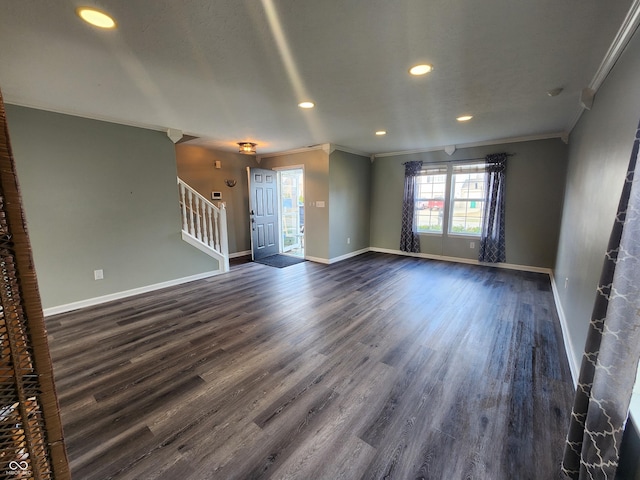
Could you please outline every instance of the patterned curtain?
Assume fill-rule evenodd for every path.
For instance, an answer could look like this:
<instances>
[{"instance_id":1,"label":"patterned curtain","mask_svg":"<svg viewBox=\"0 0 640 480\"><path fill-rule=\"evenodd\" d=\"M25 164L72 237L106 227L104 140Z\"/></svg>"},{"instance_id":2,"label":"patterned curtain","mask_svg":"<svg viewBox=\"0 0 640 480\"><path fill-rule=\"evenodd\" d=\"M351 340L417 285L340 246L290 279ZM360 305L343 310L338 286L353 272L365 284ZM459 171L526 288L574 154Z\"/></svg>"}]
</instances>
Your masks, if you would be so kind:
<instances>
[{"instance_id":1,"label":"patterned curtain","mask_svg":"<svg viewBox=\"0 0 640 480\"><path fill-rule=\"evenodd\" d=\"M588 332L564 454L562 470L571 479L613 479L617 468L622 437L626 421L640 353L640 177L634 177L640 142L640 129L639 125L623 190L605 258Z\"/></svg>"},{"instance_id":2,"label":"patterned curtain","mask_svg":"<svg viewBox=\"0 0 640 480\"><path fill-rule=\"evenodd\" d=\"M487 155L485 159L487 163L486 172L484 215L479 248L479 262L505 262L505 177L507 153L502 153Z\"/></svg>"},{"instance_id":3,"label":"patterned curtain","mask_svg":"<svg viewBox=\"0 0 640 480\"><path fill-rule=\"evenodd\" d=\"M415 204L415 180L422 167L422 161L405 162L405 172L404 193L402 215L402 224L400 246L401 251L416 253L420 253L420 243L419 236L415 230L414 221L415 216L414 212Z\"/></svg>"}]
</instances>

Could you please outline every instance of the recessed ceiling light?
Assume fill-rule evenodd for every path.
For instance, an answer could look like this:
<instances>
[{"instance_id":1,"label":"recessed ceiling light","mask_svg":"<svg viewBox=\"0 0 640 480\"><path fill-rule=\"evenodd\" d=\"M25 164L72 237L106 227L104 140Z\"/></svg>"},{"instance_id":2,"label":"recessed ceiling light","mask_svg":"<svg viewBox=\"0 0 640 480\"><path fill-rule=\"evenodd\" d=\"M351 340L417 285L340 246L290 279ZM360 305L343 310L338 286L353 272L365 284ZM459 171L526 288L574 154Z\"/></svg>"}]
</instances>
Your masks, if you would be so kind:
<instances>
[{"instance_id":1,"label":"recessed ceiling light","mask_svg":"<svg viewBox=\"0 0 640 480\"><path fill-rule=\"evenodd\" d=\"M474 117L471 115L464 115L456 118L457 121L461 122L465 122L470 120Z\"/></svg>"},{"instance_id":2,"label":"recessed ceiling light","mask_svg":"<svg viewBox=\"0 0 640 480\"><path fill-rule=\"evenodd\" d=\"M94 26L105 29L111 29L115 28L116 24L113 18L104 12L90 7L80 7L76 9L76 14L86 22Z\"/></svg>"},{"instance_id":3,"label":"recessed ceiling light","mask_svg":"<svg viewBox=\"0 0 640 480\"><path fill-rule=\"evenodd\" d=\"M384 130L378 130L380 131L376 131L375 134L377 136L383 136L387 134L388 133Z\"/></svg>"},{"instance_id":4,"label":"recessed ceiling light","mask_svg":"<svg viewBox=\"0 0 640 480\"><path fill-rule=\"evenodd\" d=\"M299 107L305 109L309 109L314 108L315 104L313 102L309 101L305 101L298 104Z\"/></svg>"},{"instance_id":5,"label":"recessed ceiling light","mask_svg":"<svg viewBox=\"0 0 640 480\"><path fill-rule=\"evenodd\" d=\"M413 66L409 69L409 73L412 75L417 76L424 75L431 72L433 70L433 66L429 64L421 64Z\"/></svg>"}]
</instances>

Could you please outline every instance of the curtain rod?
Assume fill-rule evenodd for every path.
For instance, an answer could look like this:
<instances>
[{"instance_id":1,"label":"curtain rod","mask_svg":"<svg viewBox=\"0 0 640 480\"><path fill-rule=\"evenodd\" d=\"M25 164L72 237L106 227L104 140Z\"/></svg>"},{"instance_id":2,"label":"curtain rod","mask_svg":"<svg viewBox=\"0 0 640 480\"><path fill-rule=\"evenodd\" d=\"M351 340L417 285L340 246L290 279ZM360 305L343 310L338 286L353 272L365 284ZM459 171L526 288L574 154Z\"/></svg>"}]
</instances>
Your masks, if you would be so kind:
<instances>
[{"instance_id":1,"label":"curtain rod","mask_svg":"<svg viewBox=\"0 0 640 480\"><path fill-rule=\"evenodd\" d=\"M446 163L459 162L465 162L482 160L486 160L486 157L479 157L475 158L457 159L452 159L439 161L427 162L422 161L424 163L431 164L429 163L438 164ZM507 153L506 156L509 157L517 155L514 153ZM403 162L402 166L403 165L405 165L410 162Z\"/></svg>"}]
</instances>

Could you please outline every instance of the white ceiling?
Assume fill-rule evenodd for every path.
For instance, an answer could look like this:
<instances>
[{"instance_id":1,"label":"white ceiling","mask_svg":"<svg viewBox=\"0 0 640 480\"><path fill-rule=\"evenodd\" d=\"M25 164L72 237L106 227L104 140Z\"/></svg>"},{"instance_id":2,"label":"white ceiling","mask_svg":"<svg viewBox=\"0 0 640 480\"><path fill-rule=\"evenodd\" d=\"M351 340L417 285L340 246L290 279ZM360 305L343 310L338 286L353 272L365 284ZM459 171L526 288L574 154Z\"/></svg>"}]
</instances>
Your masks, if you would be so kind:
<instances>
[{"instance_id":1,"label":"white ceiling","mask_svg":"<svg viewBox=\"0 0 640 480\"><path fill-rule=\"evenodd\" d=\"M258 153L282 151L323 143L332 143L368 154L423 149L520 137L560 134L572 128L578 113L580 91L591 83L633 1L629 0L180 0L90 0L86 3L107 11L119 22L116 31L99 30L81 22L75 14L76 2L55 0L3 0L0 4L0 82L5 102L157 129L176 128L217 148L233 150L238 140L258 142ZM433 63L434 72L422 78L409 77L407 68L419 62ZM312 111L301 110L296 104L309 98L318 105ZM475 115L469 123L461 124L454 119L465 112ZM546 92L559 86L565 89L558 97L549 97ZM373 135L380 128L389 132L384 138Z\"/></svg>"}]
</instances>

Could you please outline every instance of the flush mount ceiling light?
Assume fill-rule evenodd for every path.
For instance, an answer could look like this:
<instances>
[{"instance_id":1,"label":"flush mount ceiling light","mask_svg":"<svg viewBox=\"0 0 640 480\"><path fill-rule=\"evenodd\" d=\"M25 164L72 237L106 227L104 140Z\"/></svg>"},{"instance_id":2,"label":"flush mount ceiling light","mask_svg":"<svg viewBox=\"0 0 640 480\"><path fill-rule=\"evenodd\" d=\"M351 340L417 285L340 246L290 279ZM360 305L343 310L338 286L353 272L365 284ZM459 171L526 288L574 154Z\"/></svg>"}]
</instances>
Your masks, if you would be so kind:
<instances>
[{"instance_id":1,"label":"flush mount ceiling light","mask_svg":"<svg viewBox=\"0 0 640 480\"><path fill-rule=\"evenodd\" d=\"M313 102L309 101L304 101L300 103L297 105L301 108L306 109L310 109L315 107L315 105Z\"/></svg>"},{"instance_id":2,"label":"flush mount ceiling light","mask_svg":"<svg viewBox=\"0 0 640 480\"><path fill-rule=\"evenodd\" d=\"M387 134L388 133L384 130L379 130L375 132L375 135L378 136L383 136Z\"/></svg>"},{"instance_id":3,"label":"flush mount ceiling light","mask_svg":"<svg viewBox=\"0 0 640 480\"><path fill-rule=\"evenodd\" d=\"M256 148L257 144L256 143L248 142L238 142L239 150L240 153L248 154L252 154L256 153Z\"/></svg>"},{"instance_id":4,"label":"flush mount ceiling light","mask_svg":"<svg viewBox=\"0 0 640 480\"><path fill-rule=\"evenodd\" d=\"M458 117L455 119L459 122L465 122L470 120L474 117L471 115L463 115Z\"/></svg>"},{"instance_id":5,"label":"flush mount ceiling light","mask_svg":"<svg viewBox=\"0 0 640 480\"><path fill-rule=\"evenodd\" d=\"M411 75L418 76L424 75L433 71L433 65L429 64L420 64L414 66L409 69L409 72Z\"/></svg>"},{"instance_id":6,"label":"flush mount ceiling light","mask_svg":"<svg viewBox=\"0 0 640 480\"><path fill-rule=\"evenodd\" d=\"M116 27L116 22L111 16L106 13L96 9L89 7L78 7L76 10L77 15L83 20L88 23L99 28L106 29L112 29Z\"/></svg>"}]
</instances>

